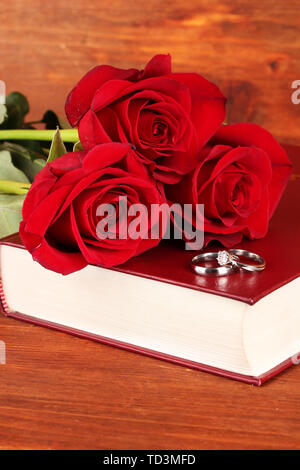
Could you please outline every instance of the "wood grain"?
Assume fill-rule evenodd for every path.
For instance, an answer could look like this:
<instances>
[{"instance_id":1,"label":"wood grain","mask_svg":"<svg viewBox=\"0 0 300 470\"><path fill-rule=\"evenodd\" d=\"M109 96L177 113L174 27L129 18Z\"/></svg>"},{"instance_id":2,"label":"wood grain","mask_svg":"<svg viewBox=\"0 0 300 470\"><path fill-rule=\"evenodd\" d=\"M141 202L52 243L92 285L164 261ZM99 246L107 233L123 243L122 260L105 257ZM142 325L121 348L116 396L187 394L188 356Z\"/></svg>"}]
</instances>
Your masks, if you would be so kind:
<instances>
[{"instance_id":1,"label":"wood grain","mask_svg":"<svg viewBox=\"0 0 300 470\"><path fill-rule=\"evenodd\" d=\"M300 449L300 367L293 367L261 387L252 386L156 360L11 319L0 317L0 339L6 343L7 353L7 364L0 366L0 449L215 449Z\"/></svg>"},{"instance_id":2,"label":"wood grain","mask_svg":"<svg viewBox=\"0 0 300 470\"><path fill-rule=\"evenodd\" d=\"M228 109L228 122L249 121L258 123L269 129L281 142L300 143L300 106L291 103L291 83L300 77L299 0L252 0L192 0L184 3L180 0L152 0L144 1L128 0L124 2L120 0L75 0L71 3L54 0L50 3L39 0L12 0L1 3L0 16L0 79L5 80L9 91L17 89L26 93L32 105L31 117L36 120L46 108L53 108L62 114L66 94L86 71L97 64L107 63L122 67L134 66L141 68L157 52L173 54L174 71L196 71L215 81L229 98Z\"/></svg>"}]
</instances>

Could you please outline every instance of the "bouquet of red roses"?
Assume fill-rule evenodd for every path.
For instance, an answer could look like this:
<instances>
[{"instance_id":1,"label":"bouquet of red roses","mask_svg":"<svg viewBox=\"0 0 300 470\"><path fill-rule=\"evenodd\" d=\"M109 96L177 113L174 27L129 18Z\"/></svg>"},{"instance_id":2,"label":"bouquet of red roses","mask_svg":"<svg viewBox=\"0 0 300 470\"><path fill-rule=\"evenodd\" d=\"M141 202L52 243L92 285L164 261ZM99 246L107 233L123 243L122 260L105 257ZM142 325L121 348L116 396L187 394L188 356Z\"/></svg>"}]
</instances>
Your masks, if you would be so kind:
<instances>
[{"instance_id":1,"label":"bouquet of red roses","mask_svg":"<svg viewBox=\"0 0 300 470\"><path fill-rule=\"evenodd\" d=\"M196 73L172 73L170 55L156 55L141 72L136 69L123 70L106 65L95 67L82 78L68 96L65 109L70 124L78 130L79 140L72 152L65 153L58 133L52 145L51 157L46 165L36 176L25 199L20 234L25 246L32 254L33 258L47 268L63 274L71 273L84 267L89 263L105 267L117 265L156 246L166 234L169 215L176 228L180 231L176 209L188 205L193 209L184 217L191 230L197 227L197 219L201 219L204 229L204 246L213 239L228 247L240 242L244 236L253 239L267 235L269 221L285 188L291 169L291 164L284 150L269 132L257 125L244 123L224 125L226 99L217 86ZM182 230L183 239L191 238ZM204 204L204 212L199 210Z\"/></svg>"}]
</instances>

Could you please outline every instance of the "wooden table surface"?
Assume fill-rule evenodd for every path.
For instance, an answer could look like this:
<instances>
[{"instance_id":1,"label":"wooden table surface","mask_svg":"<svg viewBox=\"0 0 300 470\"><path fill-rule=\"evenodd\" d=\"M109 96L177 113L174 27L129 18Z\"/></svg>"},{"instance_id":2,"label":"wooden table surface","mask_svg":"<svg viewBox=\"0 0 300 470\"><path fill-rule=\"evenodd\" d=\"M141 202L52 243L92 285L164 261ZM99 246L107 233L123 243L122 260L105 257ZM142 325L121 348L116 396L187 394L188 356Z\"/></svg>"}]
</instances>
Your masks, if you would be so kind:
<instances>
[{"instance_id":1,"label":"wooden table surface","mask_svg":"<svg viewBox=\"0 0 300 470\"><path fill-rule=\"evenodd\" d=\"M48 329L0 317L0 339L6 343L7 363L0 366L0 449L164 449L300 449L300 367L294 366L260 388L207 374L78 338Z\"/></svg>"}]
</instances>

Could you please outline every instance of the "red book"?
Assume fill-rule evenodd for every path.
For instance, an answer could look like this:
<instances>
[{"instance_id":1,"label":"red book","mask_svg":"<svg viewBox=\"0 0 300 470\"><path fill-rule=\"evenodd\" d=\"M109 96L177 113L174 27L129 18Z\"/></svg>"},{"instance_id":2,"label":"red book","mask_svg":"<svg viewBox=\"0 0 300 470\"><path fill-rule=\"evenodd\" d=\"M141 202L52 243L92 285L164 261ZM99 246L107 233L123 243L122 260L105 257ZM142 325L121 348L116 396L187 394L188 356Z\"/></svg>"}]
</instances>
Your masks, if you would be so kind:
<instances>
[{"instance_id":1,"label":"red book","mask_svg":"<svg viewBox=\"0 0 300 470\"><path fill-rule=\"evenodd\" d=\"M298 363L298 354L300 350L300 282L299 278L300 256L299 244L300 232L300 148L287 146L287 150L294 165L293 173L280 203L270 223L269 233L264 239L252 241L244 240L238 247L260 254L267 261L267 268L260 273L237 272L229 276L217 277L198 276L191 271L189 265L193 252L185 251L181 243L163 242L156 248L116 268L106 269L90 266L79 272L65 277L47 270L33 261L30 254L24 250L18 235L13 235L2 240L0 245L2 283L0 289L3 313L8 316L92 339L97 341L204 371L259 385L289 366ZM221 246L210 246L209 251L218 250Z\"/></svg>"}]
</instances>

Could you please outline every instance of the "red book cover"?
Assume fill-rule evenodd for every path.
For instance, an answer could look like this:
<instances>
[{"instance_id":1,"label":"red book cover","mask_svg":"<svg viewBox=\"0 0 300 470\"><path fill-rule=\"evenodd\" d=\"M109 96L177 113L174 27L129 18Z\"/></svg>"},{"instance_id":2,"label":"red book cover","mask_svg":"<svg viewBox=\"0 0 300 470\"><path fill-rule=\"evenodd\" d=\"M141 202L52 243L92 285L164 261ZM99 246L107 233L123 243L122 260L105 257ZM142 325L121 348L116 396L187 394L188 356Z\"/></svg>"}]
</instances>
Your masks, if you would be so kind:
<instances>
[{"instance_id":1,"label":"red book cover","mask_svg":"<svg viewBox=\"0 0 300 470\"><path fill-rule=\"evenodd\" d=\"M169 283L234 299L252 305L268 294L298 277L300 272L300 252L299 248L300 230L300 148L293 146L285 146L294 167L292 175L278 207L270 222L269 234L263 239L251 241L245 239L238 247L257 253L264 257L267 263L267 269L262 272L250 275L246 273L242 275L238 272L230 276L230 282L222 282L222 278L199 276L193 273L188 266L194 253L190 251L185 251L181 242L163 242L157 247L113 269L121 272ZM103 343L173 362L186 366L239 380L256 385L260 385L292 364L290 359L260 377L251 377L238 374L197 363L154 351L143 349L136 346L65 327L61 325L50 323L16 312L9 312L9 316L63 331L82 337L86 337ZM4 238L0 243L14 246L23 247L18 234ZM0 283L0 294L3 314L5 314L6 306L4 295ZM215 246L210 245L209 250L219 249L221 245Z\"/></svg>"}]
</instances>

